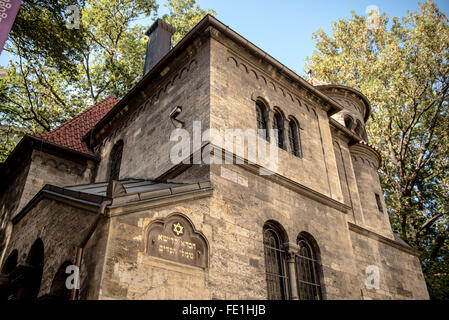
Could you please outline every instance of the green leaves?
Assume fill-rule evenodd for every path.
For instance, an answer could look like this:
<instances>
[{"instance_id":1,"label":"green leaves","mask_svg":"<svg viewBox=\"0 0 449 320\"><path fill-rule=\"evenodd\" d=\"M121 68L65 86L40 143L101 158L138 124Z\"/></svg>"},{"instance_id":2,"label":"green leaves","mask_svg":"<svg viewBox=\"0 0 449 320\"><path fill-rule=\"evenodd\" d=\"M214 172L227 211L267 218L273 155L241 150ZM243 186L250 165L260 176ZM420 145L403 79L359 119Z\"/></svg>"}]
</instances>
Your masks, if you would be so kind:
<instances>
[{"instance_id":1,"label":"green leaves","mask_svg":"<svg viewBox=\"0 0 449 320\"><path fill-rule=\"evenodd\" d=\"M162 19L176 29L176 33L173 35L172 42L173 46L177 44L190 30L208 14L216 15L216 12L210 9L204 10L195 4L195 0L168 0L166 5L168 8L170 13L163 16Z\"/></svg>"},{"instance_id":2,"label":"green leaves","mask_svg":"<svg viewBox=\"0 0 449 320\"><path fill-rule=\"evenodd\" d=\"M155 0L24 0L13 27L6 49L17 58L9 64L6 78L0 80L0 138L3 142L0 151L0 161L4 160L23 134L48 131L86 108L110 95L121 98L142 78L147 39L145 32L157 16L158 5ZM162 17L177 29L174 41L178 41L211 10L203 10L192 0L176 0L167 2L170 13ZM66 27L66 20L71 12L67 10L71 4L78 7L80 15L79 28L70 29Z\"/></svg>"},{"instance_id":3,"label":"green leaves","mask_svg":"<svg viewBox=\"0 0 449 320\"><path fill-rule=\"evenodd\" d=\"M77 51L81 49L84 45L83 37L81 33L74 29L67 29L65 20L66 16L66 11L68 7L74 5L80 8L84 6L84 0L69 0L65 1L51 0L23 0L9 36L9 40L17 46L21 46L22 54L39 56L44 59L49 66L57 68L60 72L73 72L75 67L78 56ZM17 54L17 50L12 52Z\"/></svg>"},{"instance_id":4,"label":"green leaves","mask_svg":"<svg viewBox=\"0 0 449 320\"><path fill-rule=\"evenodd\" d=\"M366 95L372 104L373 112L367 125L370 141L380 149L384 160L380 175L393 228L399 230L402 238L424 252L422 260L429 284L447 283L449 276L447 270L436 277L432 275L435 270L443 270L442 264L448 264L449 170L449 109L448 104L449 90L449 30L448 21L431 0L420 5L419 12L409 12L405 18L392 18L392 25L388 27L389 18L384 14L380 18L376 29L367 29L366 18L353 13L349 21L341 20L334 24L332 37L319 30L314 35L317 50L307 62L307 68L311 69L314 77L332 83L354 87ZM431 290L432 297L442 297L442 291L435 292ZM447 286L444 294L446 298L449 291Z\"/></svg>"}]
</instances>

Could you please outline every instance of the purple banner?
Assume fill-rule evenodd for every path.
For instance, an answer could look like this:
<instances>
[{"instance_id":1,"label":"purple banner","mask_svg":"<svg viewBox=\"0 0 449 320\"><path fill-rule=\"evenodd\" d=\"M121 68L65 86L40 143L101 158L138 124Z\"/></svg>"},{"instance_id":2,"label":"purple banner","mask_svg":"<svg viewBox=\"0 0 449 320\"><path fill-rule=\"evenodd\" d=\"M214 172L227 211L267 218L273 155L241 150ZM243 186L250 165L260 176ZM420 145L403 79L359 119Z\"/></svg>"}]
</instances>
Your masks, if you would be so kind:
<instances>
[{"instance_id":1,"label":"purple banner","mask_svg":"<svg viewBox=\"0 0 449 320\"><path fill-rule=\"evenodd\" d=\"M20 6L22 0L0 0L0 55L2 51L5 43L7 39Z\"/></svg>"}]
</instances>

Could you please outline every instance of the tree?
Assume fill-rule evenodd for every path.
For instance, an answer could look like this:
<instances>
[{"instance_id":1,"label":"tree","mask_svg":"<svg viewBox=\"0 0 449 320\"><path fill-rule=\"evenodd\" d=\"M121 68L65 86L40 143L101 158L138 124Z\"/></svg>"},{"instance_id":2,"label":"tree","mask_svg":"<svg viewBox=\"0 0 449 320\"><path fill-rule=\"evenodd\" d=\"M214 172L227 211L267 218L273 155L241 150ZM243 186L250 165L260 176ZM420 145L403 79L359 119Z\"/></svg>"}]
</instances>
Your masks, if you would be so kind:
<instances>
[{"instance_id":1,"label":"tree","mask_svg":"<svg viewBox=\"0 0 449 320\"><path fill-rule=\"evenodd\" d=\"M85 6L85 0L23 0L18 14L14 22L13 27L9 35L9 41L17 45L21 45L21 49L29 55L33 53L42 57L46 57L50 59L46 63L50 62L61 71L73 71L76 67L77 55L80 50L85 44L83 40L83 34L76 29L67 29L66 24L68 10L72 5L81 8Z\"/></svg>"},{"instance_id":2,"label":"tree","mask_svg":"<svg viewBox=\"0 0 449 320\"><path fill-rule=\"evenodd\" d=\"M85 108L111 95L118 97L124 96L142 77L147 39L145 32L149 27L152 19L156 18L158 7L156 0L72 0L68 1L52 0L24 0L20 9L5 49L17 58L10 62L5 78L0 80L0 137L3 142L0 151L0 161L4 160L22 134L48 131L77 114ZM167 5L170 13L162 17L177 28L175 36L176 41L183 37L197 21L201 20L204 15L213 11L201 9L193 0L168 0ZM79 10L79 25L72 28L67 28L67 21L72 22L74 15L73 7L68 6L76 6Z\"/></svg>"},{"instance_id":3,"label":"tree","mask_svg":"<svg viewBox=\"0 0 449 320\"><path fill-rule=\"evenodd\" d=\"M449 86L449 27L447 18L431 0L419 5L419 10L401 19L394 17L390 23L386 14L376 17L372 11L369 19L377 23L372 27L365 17L356 15L353 11L351 19L333 22L333 34L329 35L320 30L313 35L317 49L307 61L306 68L311 71L312 76L327 82L350 86L358 89L368 97L373 107L371 119L367 124L370 142L379 148L384 160L380 175L393 228L399 231L402 238L423 253L421 259L431 298L449 298L449 132L449 110L448 106Z\"/></svg>"},{"instance_id":4,"label":"tree","mask_svg":"<svg viewBox=\"0 0 449 320\"><path fill-rule=\"evenodd\" d=\"M165 14L162 19L176 29L176 33L174 34L172 39L173 45L176 45L196 24L200 22L203 17L208 14L215 14L215 11L210 9L206 10L201 9L198 5L195 4L195 0L168 0L166 5L169 10L169 14Z\"/></svg>"}]
</instances>

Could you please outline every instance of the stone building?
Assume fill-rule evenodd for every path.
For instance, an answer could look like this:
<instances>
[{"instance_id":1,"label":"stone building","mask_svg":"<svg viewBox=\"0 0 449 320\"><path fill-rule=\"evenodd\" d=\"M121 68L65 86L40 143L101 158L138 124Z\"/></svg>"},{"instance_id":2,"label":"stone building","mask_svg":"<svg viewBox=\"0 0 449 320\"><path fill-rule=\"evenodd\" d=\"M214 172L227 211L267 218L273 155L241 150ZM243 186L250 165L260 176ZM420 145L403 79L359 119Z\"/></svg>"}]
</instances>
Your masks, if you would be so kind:
<instances>
[{"instance_id":1,"label":"stone building","mask_svg":"<svg viewBox=\"0 0 449 320\"><path fill-rule=\"evenodd\" d=\"M148 32L149 39L143 78L121 101L110 96L47 134L25 136L1 167L1 294L4 299L60 298L91 299L429 299L417 252L392 232L377 172L381 162L380 154L369 145L364 126L371 111L369 102L363 94L349 87L306 81L250 42L211 16L207 16L172 49L169 44L174 29L158 19ZM227 142L228 129L241 130L248 140L241 149L237 135ZM270 153L270 160L252 156L252 141L257 141L257 148ZM188 134L182 145L175 132ZM79 290L73 283L78 269L80 276ZM184 161L173 161L173 153Z\"/></svg>"}]
</instances>

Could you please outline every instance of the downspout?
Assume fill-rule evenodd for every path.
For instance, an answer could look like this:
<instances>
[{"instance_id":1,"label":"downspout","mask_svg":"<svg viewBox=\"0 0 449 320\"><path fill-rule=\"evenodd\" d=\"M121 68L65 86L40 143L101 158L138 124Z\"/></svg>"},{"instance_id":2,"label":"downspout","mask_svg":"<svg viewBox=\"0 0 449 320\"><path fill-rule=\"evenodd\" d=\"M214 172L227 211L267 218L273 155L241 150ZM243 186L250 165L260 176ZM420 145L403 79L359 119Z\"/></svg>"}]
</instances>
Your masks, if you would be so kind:
<instances>
[{"instance_id":1,"label":"downspout","mask_svg":"<svg viewBox=\"0 0 449 320\"><path fill-rule=\"evenodd\" d=\"M78 268L78 276L80 276L80 272L82 261L84 249L91 237L95 231L101 219L104 215L106 207L111 204L111 200L107 200L102 202L98 210L96 218L85 237L78 248L76 250L76 259L75 264ZM77 291L76 286L73 287L71 291L71 295L70 300L77 300L76 295ZM79 277L78 280L79 282Z\"/></svg>"}]
</instances>

